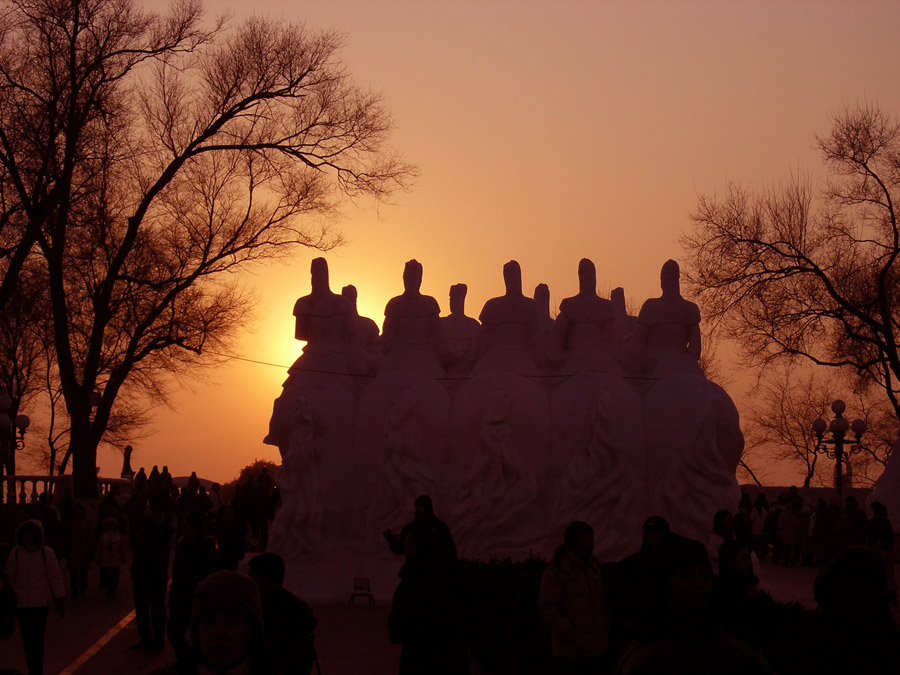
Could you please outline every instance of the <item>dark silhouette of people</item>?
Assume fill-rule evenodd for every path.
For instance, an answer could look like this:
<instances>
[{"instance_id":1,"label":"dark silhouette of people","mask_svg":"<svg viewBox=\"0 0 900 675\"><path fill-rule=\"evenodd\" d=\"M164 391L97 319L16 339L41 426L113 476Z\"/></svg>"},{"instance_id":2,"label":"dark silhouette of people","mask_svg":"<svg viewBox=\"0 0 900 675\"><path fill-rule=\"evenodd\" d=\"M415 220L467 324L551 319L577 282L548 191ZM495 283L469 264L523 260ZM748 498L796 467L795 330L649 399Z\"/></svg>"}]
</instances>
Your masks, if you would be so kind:
<instances>
[{"instance_id":1,"label":"dark silhouette of people","mask_svg":"<svg viewBox=\"0 0 900 675\"><path fill-rule=\"evenodd\" d=\"M73 513L67 528L66 565L69 574L71 598L83 597L87 590L87 577L94 550L94 525L88 520L86 508L83 504L76 504L73 509Z\"/></svg>"},{"instance_id":2,"label":"dark silhouette of people","mask_svg":"<svg viewBox=\"0 0 900 675\"><path fill-rule=\"evenodd\" d=\"M551 631L554 662L557 672L572 675L606 673L609 669L609 648L610 620L608 603L603 583L601 565L593 554L594 532L590 525L580 521L573 521L564 532L564 545L558 548L551 565L545 570L541 580L539 602L541 618Z\"/></svg>"},{"instance_id":3,"label":"dark silhouette of people","mask_svg":"<svg viewBox=\"0 0 900 675\"><path fill-rule=\"evenodd\" d=\"M142 493L148 490L148 478L144 467L142 465L132 479L132 491Z\"/></svg>"},{"instance_id":4,"label":"dark silhouette of people","mask_svg":"<svg viewBox=\"0 0 900 675\"><path fill-rule=\"evenodd\" d=\"M190 625L191 643L181 653L176 664L154 672L154 675L188 675L238 673L249 675L280 675L265 639L259 590L255 582L246 575L233 571L218 571L208 576L196 587L191 608Z\"/></svg>"},{"instance_id":5,"label":"dark silhouette of people","mask_svg":"<svg viewBox=\"0 0 900 675\"><path fill-rule=\"evenodd\" d=\"M245 554L246 550L246 542L245 531L235 522L233 508L227 505L223 505L219 508L217 517L215 534L217 542L217 570L238 570L238 564Z\"/></svg>"},{"instance_id":6,"label":"dark silhouette of people","mask_svg":"<svg viewBox=\"0 0 900 675\"><path fill-rule=\"evenodd\" d=\"M282 557L274 553L262 553L252 558L249 563L249 575L257 584L260 592L263 624L277 665L283 673L309 675L316 659L314 636L317 621L308 605L284 587L285 565Z\"/></svg>"},{"instance_id":7,"label":"dark silhouette of people","mask_svg":"<svg viewBox=\"0 0 900 675\"><path fill-rule=\"evenodd\" d=\"M621 657L615 671L623 675L650 674L723 674L760 675L774 673L761 652L719 626L711 609L713 590L713 574L706 548L702 543L671 533L660 548L660 563L657 585L660 592L661 610L658 628L644 639L633 642Z\"/></svg>"},{"instance_id":8,"label":"dark silhouette of people","mask_svg":"<svg viewBox=\"0 0 900 675\"><path fill-rule=\"evenodd\" d=\"M214 538L205 534L203 514L189 513L183 518L182 535L176 546L172 568L172 580L169 601L169 619L167 633L168 638L179 657L187 647L186 633L191 623L191 603L194 592L200 582L215 570L216 558L216 543Z\"/></svg>"},{"instance_id":9,"label":"dark silhouette of people","mask_svg":"<svg viewBox=\"0 0 900 675\"><path fill-rule=\"evenodd\" d=\"M707 545L708 556L713 566L717 566L718 562L718 550L722 543L727 540L733 540L734 536L732 520L732 513L726 509L721 509L714 514L713 521L713 528L708 540Z\"/></svg>"},{"instance_id":10,"label":"dark silhouette of people","mask_svg":"<svg viewBox=\"0 0 900 675\"><path fill-rule=\"evenodd\" d=\"M134 536L133 553L131 568L132 588L136 617L136 624L139 641L131 646L132 649L150 648L163 649L166 624L166 611L165 598L168 574L169 558L174 530L167 522L164 509L157 504L150 508L150 514L141 520Z\"/></svg>"},{"instance_id":11,"label":"dark silhouette of people","mask_svg":"<svg viewBox=\"0 0 900 675\"><path fill-rule=\"evenodd\" d=\"M824 623L819 647L815 652L817 672L827 675L884 675L897 673L900 662L900 626L892 620L888 587L881 556L878 551L867 547L851 547L839 553L820 573L815 582L814 593Z\"/></svg>"},{"instance_id":12,"label":"dark silhouette of people","mask_svg":"<svg viewBox=\"0 0 900 675\"><path fill-rule=\"evenodd\" d=\"M662 558L660 551L670 533L670 527L666 519L660 516L651 516L645 520L642 529L642 544L640 550L626 557L612 568L607 594L609 600L612 624L611 631L611 648L613 656L617 656L632 640L650 633L655 626L661 607L661 601L657 584L661 574Z\"/></svg>"},{"instance_id":13,"label":"dark silhouette of people","mask_svg":"<svg viewBox=\"0 0 900 675\"><path fill-rule=\"evenodd\" d=\"M435 515L431 498L427 495L421 495L414 501L414 519L403 527L399 534L389 529L384 531L383 535L387 540L391 551L399 555L404 554L406 549L406 541L414 532L431 539L430 547L434 549L439 557L444 561L452 562L457 560L457 550L449 527Z\"/></svg>"},{"instance_id":14,"label":"dark silhouette of people","mask_svg":"<svg viewBox=\"0 0 900 675\"><path fill-rule=\"evenodd\" d=\"M399 670L399 675L465 675L469 672L465 643L465 620L467 605L467 594L456 565L447 558L447 552L430 529L415 526L403 537L406 561L398 574L400 581L395 591L388 620L389 640L402 646Z\"/></svg>"},{"instance_id":15,"label":"dark silhouette of people","mask_svg":"<svg viewBox=\"0 0 900 675\"><path fill-rule=\"evenodd\" d=\"M121 567L126 561L125 537L119 530L118 523L115 518L110 517L104 523L104 530L97 543L96 557L97 563L100 568L100 587L105 589L107 598L116 598L121 572Z\"/></svg>"},{"instance_id":16,"label":"dark silhouette of people","mask_svg":"<svg viewBox=\"0 0 900 675\"><path fill-rule=\"evenodd\" d=\"M16 546L12 548L6 561L5 575L17 598L17 619L29 675L43 675L45 633L51 604L55 607L60 616L64 616L64 603L65 589L55 553L50 547L44 546L43 528L38 520L25 520L16 530Z\"/></svg>"}]
</instances>

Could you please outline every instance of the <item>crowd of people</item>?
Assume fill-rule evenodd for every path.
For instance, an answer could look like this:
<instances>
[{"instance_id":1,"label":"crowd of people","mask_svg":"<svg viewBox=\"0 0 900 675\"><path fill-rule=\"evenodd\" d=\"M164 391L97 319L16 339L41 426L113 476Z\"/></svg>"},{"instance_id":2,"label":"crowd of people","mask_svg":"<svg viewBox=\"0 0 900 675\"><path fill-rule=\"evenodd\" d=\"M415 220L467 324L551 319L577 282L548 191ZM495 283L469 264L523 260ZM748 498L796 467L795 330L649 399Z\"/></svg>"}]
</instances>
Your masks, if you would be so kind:
<instances>
[{"instance_id":1,"label":"crowd of people","mask_svg":"<svg viewBox=\"0 0 900 675\"><path fill-rule=\"evenodd\" d=\"M575 521L566 528L563 542L544 571L539 588L539 615L551 636L553 672L562 675L665 675L712 674L769 675L773 673L877 675L900 672L900 626L893 621L891 605L897 602L893 573L893 528L882 505L874 502L870 518L853 499L820 503L801 526L782 514L805 511L797 490L790 489L769 507L763 494L753 502L747 494L734 511L724 509L715 514L706 543L672 533L664 516L650 516L644 523L641 549L619 561L600 561L594 555L594 530L587 522ZM391 549L405 556L389 617L390 640L402 646L400 675L464 675L469 672L466 651L467 610L465 584L456 567L456 552L447 526L434 515L430 499L419 497L414 519L399 533L385 531ZM768 557L783 565L814 564L821 567L815 582L816 610L774 600L759 584L760 559ZM788 528L807 527L812 542L807 562ZM757 520L765 526L754 531Z\"/></svg>"},{"instance_id":2,"label":"crowd of people","mask_svg":"<svg viewBox=\"0 0 900 675\"><path fill-rule=\"evenodd\" d=\"M735 509L715 513L706 543L673 533L662 515L645 519L641 549L619 561L600 561L594 555L594 528L579 520L566 527L563 541L542 575L536 609L549 634L554 672L563 675L730 673L751 675L777 673L896 673L900 667L900 628L891 617L897 594L894 578L893 528L884 505L874 502L869 515L853 497L807 505L795 487L769 502L765 494L744 495ZM65 612L64 569L68 574L68 597L99 596L88 585L88 569L97 564L103 597L116 597L123 567L130 570L138 639L132 650L160 650L170 643L178 662L158 673L310 673L316 660L314 638L317 621L309 606L284 588L285 561L263 548L278 492L267 472L242 482L228 501L217 484L206 490L194 474L180 490L166 472L155 469L148 475L138 471L131 494L120 498L113 490L100 501L96 515L66 492L55 507L45 497L30 505L3 506L0 517L5 576L0 577L0 639L6 637L3 604L14 589L17 619L29 675L43 673L44 636L50 611ZM400 675L463 675L469 672L468 634L472 610L450 528L436 516L430 497L423 495L415 500L413 519L400 531L383 532L390 550L404 557L388 620L387 638L401 646ZM759 584L761 560L780 565L814 565L820 568L815 584L816 611L775 601ZM248 553L248 575L236 570Z\"/></svg>"},{"instance_id":3,"label":"crowd of people","mask_svg":"<svg viewBox=\"0 0 900 675\"><path fill-rule=\"evenodd\" d=\"M0 505L0 601L8 604L13 597L28 673L38 675L43 672L45 631L51 607L64 614L65 598L116 597L123 569L130 572L138 640L131 648L137 650L163 650L168 639L180 662L200 664L203 656L196 650L198 611L196 601L203 581L223 571L235 573L244 555L257 553L249 562L262 596L245 604L260 621L309 628L310 640L314 620L308 607L282 589L284 567L277 555L265 553L269 525L278 502L277 488L266 469L235 484L232 498L225 500L221 486L213 482L208 491L193 472L183 487L176 486L168 469L154 466L148 475L143 467L136 473L130 494L120 495L115 487L101 498L94 514L86 504L75 500L68 488L54 505L46 492L30 504ZM95 594L88 584L88 571L94 566L99 569L99 593ZM219 576L219 583L243 584L235 576ZM68 593L63 580L63 569L68 573Z\"/></svg>"}]
</instances>

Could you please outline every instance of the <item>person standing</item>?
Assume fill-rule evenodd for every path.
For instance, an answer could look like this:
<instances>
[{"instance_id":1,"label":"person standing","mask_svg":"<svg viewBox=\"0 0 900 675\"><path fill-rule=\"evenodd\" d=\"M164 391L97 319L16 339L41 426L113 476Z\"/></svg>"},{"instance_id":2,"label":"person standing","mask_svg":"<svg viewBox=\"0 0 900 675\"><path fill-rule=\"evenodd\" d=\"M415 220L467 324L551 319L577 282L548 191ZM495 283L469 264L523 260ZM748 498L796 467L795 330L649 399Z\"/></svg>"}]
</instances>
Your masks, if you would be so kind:
<instances>
[{"instance_id":1,"label":"person standing","mask_svg":"<svg viewBox=\"0 0 900 675\"><path fill-rule=\"evenodd\" d=\"M609 672L609 645L610 619L601 574L601 564L593 554L594 532L589 524L574 520L565 530L564 545L557 549L553 562L545 571L541 580L539 602L541 618L551 631L555 670L558 675L597 675Z\"/></svg>"},{"instance_id":2,"label":"person standing","mask_svg":"<svg viewBox=\"0 0 900 675\"><path fill-rule=\"evenodd\" d=\"M400 582L395 590L388 620L388 633L391 642L402 646L398 675L468 675L468 661L465 640L465 620L467 609L467 591L454 561L448 560L439 540L426 529L414 527L405 538L405 563L399 572Z\"/></svg>"},{"instance_id":3,"label":"person standing","mask_svg":"<svg viewBox=\"0 0 900 675\"><path fill-rule=\"evenodd\" d=\"M284 560L278 554L267 552L254 556L249 563L249 574L259 587L262 611L262 618L266 634L270 642L276 663L284 673L295 675L309 675L316 659L314 632L318 622L308 604L283 587L285 572Z\"/></svg>"},{"instance_id":4,"label":"person standing","mask_svg":"<svg viewBox=\"0 0 900 675\"><path fill-rule=\"evenodd\" d=\"M407 537L415 533L419 533L431 539L437 555L441 558L442 562L455 563L457 559L457 550L450 530L446 523L435 515L432 499L427 495L421 495L414 500L414 519L403 527L399 534L389 529L384 531L383 535L387 541L391 551L398 555L404 555Z\"/></svg>"},{"instance_id":5,"label":"person standing","mask_svg":"<svg viewBox=\"0 0 900 675\"><path fill-rule=\"evenodd\" d=\"M121 575L121 566L126 563L125 538L119 530L118 521L113 517L108 517L104 523L104 530L98 542L96 556L100 569L101 587L105 588L107 598L115 598Z\"/></svg>"},{"instance_id":6,"label":"person standing","mask_svg":"<svg viewBox=\"0 0 900 675\"><path fill-rule=\"evenodd\" d=\"M55 553L50 547L43 545L43 529L39 521L29 520L22 523L16 531L16 545L11 551L6 563L5 574L16 595L18 602L17 616L27 667L28 675L42 675L44 658L44 640L49 611L52 603L60 616L64 616L64 605L65 589Z\"/></svg>"},{"instance_id":7,"label":"person standing","mask_svg":"<svg viewBox=\"0 0 900 675\"><path fill-rule=\"evenodd\" d=\"M204 533L204 515L195 512L186 514L182 526L182 535L176 547L172 567L172 581L169 598L169 621L167 631L167 637L180 658L188 645L186 635L191 623L191 605L195 589L203 579L216 570L216 543L215 538Z\"/></svg>"},{"instance_id":8,"label":"person standing","mask_svg":"<svg viewBox=\"0 0 900 675\"><path fill-rule=\"evenodd\" d=\"M85 595L87 587L87 577L94 549L94 526L88 519L84 504L76 503L67 529L66 566L68 570L70 581L70 593L73 598Z\"/></svg>"},{"instance_id":9,"label":"person standing","mask_svg":"<svg viewBox=\"0 0 900 675\"><path fill-rule=\"evenodd\" d=\"M156 649L163 649L166 623L165 595L167 582L169 558L174 530L166 521L164 508L157 504L151 508L151 514L141 522L135 535L131 571L133 583L133 593L139 641L131 646L132 649L150 647Z\"/></svg>"}]
</instances>

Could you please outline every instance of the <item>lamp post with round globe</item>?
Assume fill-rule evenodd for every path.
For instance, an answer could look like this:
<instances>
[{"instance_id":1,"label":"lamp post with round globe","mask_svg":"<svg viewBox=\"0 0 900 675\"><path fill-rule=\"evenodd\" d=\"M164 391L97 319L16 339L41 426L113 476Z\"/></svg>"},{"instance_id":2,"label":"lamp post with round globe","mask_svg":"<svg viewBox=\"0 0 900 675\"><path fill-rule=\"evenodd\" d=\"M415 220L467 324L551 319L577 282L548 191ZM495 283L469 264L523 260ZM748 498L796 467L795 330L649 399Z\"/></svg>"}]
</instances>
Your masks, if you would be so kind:
<instances>
[{"instance_id":1,"label":"lamp post with round globe","mask_svg":"<svg viewBox=\"0 0 900 675\"><path fill-rule=\"evenodd\" d=\"M23 414L16 415L14 421L10 416L10 409L12 405L12 400L5 390L0 389L0 481L5 473L8 479L7 494L12 496L14 502L15 452L23 449L25 445L24 436L30 424L30 418Z\"/></svg>"},{"instance_id":2,"label":"lamp post with round globe","mask_svg":"<svg viewBox=\"0 0 900 675\"><path fill-rule=\"evenodd\" d=\"M846 406L843 400L834 400L831 405L831 409L835 416L830 424L820 417L813 422L812 427L817 439L816 452L835 460L835 488L839 497L843 499L843 464L845 460L864 449L861 439L867 428L866 420L858 419L851 422L843 416ZM847 432L851 430L855 437L855 441L847 444L845 440ZM824 438L826 429L832 434L830 439Z\"/></svg>"}]
</instances>

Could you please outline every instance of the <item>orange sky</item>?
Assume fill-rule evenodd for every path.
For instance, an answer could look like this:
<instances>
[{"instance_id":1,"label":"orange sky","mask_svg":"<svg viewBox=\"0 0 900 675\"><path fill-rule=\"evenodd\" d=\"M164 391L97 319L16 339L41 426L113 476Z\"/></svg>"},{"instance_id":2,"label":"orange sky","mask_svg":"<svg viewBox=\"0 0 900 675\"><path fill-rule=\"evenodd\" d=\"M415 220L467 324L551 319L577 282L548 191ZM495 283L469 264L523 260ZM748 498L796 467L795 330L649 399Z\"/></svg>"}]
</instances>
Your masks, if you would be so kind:
<instances>
[{"instance_id":1,"label":"orange sky","mask_svg":"<svg viewBox=\"0 0 900 675\"><path fill-rule=\"evenodd\" d=\"M582 256L595 260L600 291L622 285L634 306L658 292L658 271L665 259L681 255L678 239L700 194L711 192L731 178L759 186L795 168L818 169L812 133L827 131L831 115L844 105L868 100L900 115L900 2L602 2L309 0L265 3L264 12L346 33L345 62L360 84L383 93L397 125L392 143L422 170L415 188L379 209L348 204L339 223L350 244L327 255L333 291L350 282L358 286L360 311L381 323L385 302L400 292L403 263L414 256L424 264L423 292L435 296L446 313L448 285L461 281L469 284L468 314L477 316L484 301L503 292L501 265L510 258L521 261L525 289L548 282L554 304L577 291L576 264ZM287 373L281 368L234 361L172 397L172 410L160 409L152 436L135 443L134 465L167 464L176 476L194 471L212 480L227 481L254 458L278 459L277 449L262 444L273 402ZM254 269L245 279L259 293L259 320L235 349L241 357L289 366L299 354L291 312L295 299L309 292L309 261L318 253L301 251L287 263ZM229 10L239 17L262 3L219 0L205 4L211 14ZM121 456L101 449L101 475L119 475Z\"/></svg>"}]
</instances>

